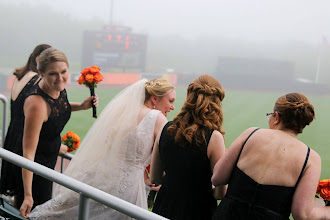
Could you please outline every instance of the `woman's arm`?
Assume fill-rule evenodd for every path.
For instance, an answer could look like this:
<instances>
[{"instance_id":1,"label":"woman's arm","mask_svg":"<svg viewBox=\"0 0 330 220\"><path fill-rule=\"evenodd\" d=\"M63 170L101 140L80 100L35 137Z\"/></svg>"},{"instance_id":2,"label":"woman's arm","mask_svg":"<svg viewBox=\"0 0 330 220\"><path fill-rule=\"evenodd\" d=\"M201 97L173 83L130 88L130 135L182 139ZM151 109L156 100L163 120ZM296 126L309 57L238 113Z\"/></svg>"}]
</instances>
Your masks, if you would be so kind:
<instances>
[{"instance_id":1,"label":"woman's arm","mask_svg":"<svg viewBox=\"0 0 330 220\"><path fill-rule=\"evenodd\" d=\"M91 102L93 101L93 104L96 108L98 105L98 97L97 95L93 96L95 97L91 96L85 99L82 103L70 102L71 107L71 111L75 111L84 110L91 108L92 106Z\"/></svg>"},{"instance_id":2,"label":"woman's arm","mask_svg":"<svg viewBox=\"0 0 330 220\"><path fill-rule=\"evenodd\" d=\"M214 166L222 156L223 156L225 152L225 148L224 139L222 135L219 131L213 131L212 135L209 142L207 150L207 155L210 161L210 167L213 173ZM217 199L221 200L224 196L228 187L225 185L219 185L214 188L214 197Z\"/></svg>"},{"instance_id":3,"label":"woman's arm","mask_svg":"<svg viewBox=\"0 0 330 220\"><path fill-rule=\"evenodd\" d=\"M161 133L162 132L159 132L154 145L152 154L150 178L151 179L151 183L157 184L161 184L162 183L163 173L162 165L159 152L159 141Z\"/></svg>"},{"instance_id":4,"label":"woman's arm","mask_svg":"<svg viewBox=\"0 0 330 220\"><path fill-rule=\"evenodd\" d=\"M25 123L24 127L23 142L23 157L28 159L34 161L36 151L39 139L39 137L43 122L48 120L47 105L43 99L39 96L31 96L26 99L24 106ZM33 173L25 169L22 169L22 176L24 191L24 200L21 206L20 211L20 215L26 218L30 212L33 205L32 187Z\"/></svg>"},{"instance_id":5,"label":"woman's arm","mask_svg":"<svg viewBox=\"0 0 330 220\"><path fill-rule=\"evenodd\" d=\"M291 206L293 216L295 220L307 220L326 219L330 219L330 207L325 207L318 208L314 207L314 200L318 182L320 177L321 171L321 159L319 155L315 151L311 150L308 163L306 168L300 181L297 187L293 198L292 207Z\"/></svg>"},{"instance_id":6,"label":"woman's arm","mask_svg":"<svg viewBox=\"0 0 330 220\"><path fill-rule=\"evenodd\" d=\"M215 186L228 184L230 178L238 157L243 144L246 139L251 132L257 128L250 128L245 131L232 143L228 149L214 167L212 179L212 184Z\"/></svg>"}]
</instances>

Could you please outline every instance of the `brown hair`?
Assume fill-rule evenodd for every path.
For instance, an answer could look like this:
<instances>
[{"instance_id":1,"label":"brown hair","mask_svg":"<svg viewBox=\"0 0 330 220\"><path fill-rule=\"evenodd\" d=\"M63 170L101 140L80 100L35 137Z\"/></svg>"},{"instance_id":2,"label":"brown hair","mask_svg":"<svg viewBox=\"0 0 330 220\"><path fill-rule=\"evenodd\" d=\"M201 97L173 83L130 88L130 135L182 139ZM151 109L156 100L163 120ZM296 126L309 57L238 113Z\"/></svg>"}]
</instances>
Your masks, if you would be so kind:
<instances>
[{"instance_id":1,"label":"brown hair","mask_svg":"<svg viewBox=\"0 0 330 220\"><path fill-rule=\"evenodd\" d=\"M175 141L184 145L188 143L196 143L198 147L206 143L206 133L212 130L217 130L223 135L226 133L222 130L223 118L223 113L221 103L225 96L225 92L220 83L220 82L211 76L207 75L202 75L191 83L188 87L187 92L187 98L179 114L174 118L173 123L167 130L170 135L174 137Z\"/></svg>"},{"instance_id":2,"label":"brown hair","mask_svg":"<svg viewBox=\"0 0 330 220\"><path fill-rule=\"evenodd\" d=\"M46 71L47 67L48 64L52 62L64 62L69 66L67 57L66 56L64 53L54 48L49 48L45 50L40 54L39 61L37 67L39 71L43 73Z\"/></svg>"},{"instance_id":3,"label":"brown hair","mask_svg":"<svg viewBox=\"0 0 330 220\"><path fill-rule=\"evenodd\" d=\"M19 81L27 72L32 71L38 73L36 59L41 53L42 52L48 48L52 47L51 46L47 44L41 44L37 46L36 46L32 53L30 55L26 64L18 69L17 67L13 73L17 78Z\"/></svg>"},{"instance_id":4,"label":"brown hair","mask_svg":"<svg viewBox=\"0 0 330 220\"><path fill-rule=\"evenodd\" d=\"M145 84L145 101L149 100L152 95L159 97L162 97L166 95L176 88L167 80L163 79L153 79L148 81Z\"/></svg>"},{"instance_id":5,"label":"brown hair","mask_svg":"<svg viewBox=\"0 0 330 220\"><path fill-rule=\"evenodd\" d=\"M283 96L282 96L277 100L275 104L274 111L278 112L281 118L282 122L284 128L296 131L297 133L301 133L305 126L310 124L313 120L315 118L315 114L313 105L309 101L306 96L300 93L289 93Z\"/></svg>"}]
</instances>

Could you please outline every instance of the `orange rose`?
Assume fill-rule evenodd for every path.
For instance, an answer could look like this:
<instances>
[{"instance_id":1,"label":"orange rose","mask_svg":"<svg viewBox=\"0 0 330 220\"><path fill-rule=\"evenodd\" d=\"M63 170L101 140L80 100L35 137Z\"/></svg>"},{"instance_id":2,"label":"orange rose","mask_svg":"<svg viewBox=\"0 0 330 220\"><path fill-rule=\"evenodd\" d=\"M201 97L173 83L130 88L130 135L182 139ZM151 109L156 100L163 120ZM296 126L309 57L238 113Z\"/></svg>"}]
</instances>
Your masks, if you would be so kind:
<instances>
[{"instance_id":1,"label":"orange rose","mask_svg":"<svg viewBox=\"0 0 330 220\"><path fill-rule=\"evenodd\" d=\"M82 75L86 75L86 74L90 73L90 67L89 67L87 68L86 68L83 70L81 72Z\"/></svg>"},{"instance_id":2,"label":"orange rose","mask_svg":"<svg viewBox=\"0 0 330 220\"><path fill-rule=\"evenodd\" d=\"M80 84L84 84L86 82L84 76L82 75L78 78L77 82Z\"/></svg>"},{"instance_id":3,"label":"orange rose","mask_svg":"<svg viewBox=\"0 0 330 220\"><path fill-rule=\"evenodd\" d=\"M317 192L315 193L319 193L322 198L326 200L330 200L330 179L324 179L320 181L319 182L317 188Z\"/></svg>"},{"instance_id":4,"label":"orange rose","mask_svg":"<svg viewBox=\"0 0 330 220\"><path fill-rule=\"evenodd\" d=\"M99 73L100 69L98 66L91 66L89 70L91 74L94 74Z\"/></svg>"},{"instance_id":5,"label":"orange rose","mask_svg":"<svg viewBox=\"0 0 330 220\"><path fill-rule=\"evenodd\" d=\"M66 132L68 133L62 137L62 143L68 146L68 152L71 152L77 149L78 148L80 144L80 140L79 136L75 133L71 131L68 131L70 132Z\"/></svg>"},{"instance_id":6,"label":"orange rose","mask_svg":"<svg viewBox=\"0 0 330 220\"><path fill-rule=\"evenodd\" d=\"M85 79L87 82L92 83L94 78L95 77L91 74L86 74Z\"/></svg>"},{"instance_id":7,"label":"orange rose","mask_svg":"<svg viewBox=\"0 0 330 220\"><path fill-rule=\"evenodd\" d=\"M103 75L102 74L98 72L98 74L97 72L94 76L94 82L97 83L98 83L103 80Z\"/></svg>"},{"instance_id":8,"label":"orange rose","mask_svg":"<svg viewBox=\"0 0 330 220\"><path fill-rule=\"evenodd\" d=\"M330 200L330 188L328 187L323 187L325 188L321 188L320 192L320 196L324 199L326 200Z\"/></svg>"},{"instance_id":9,"label":"orange rose","mask_svg":"<svg viewBox=\"0 0 330 220\"><path fill-rule=\"evenodd\" d=\"M62 141L66 141L67 140L67 136L65 134L62 138Z\"/></svg>"}]
</instances>

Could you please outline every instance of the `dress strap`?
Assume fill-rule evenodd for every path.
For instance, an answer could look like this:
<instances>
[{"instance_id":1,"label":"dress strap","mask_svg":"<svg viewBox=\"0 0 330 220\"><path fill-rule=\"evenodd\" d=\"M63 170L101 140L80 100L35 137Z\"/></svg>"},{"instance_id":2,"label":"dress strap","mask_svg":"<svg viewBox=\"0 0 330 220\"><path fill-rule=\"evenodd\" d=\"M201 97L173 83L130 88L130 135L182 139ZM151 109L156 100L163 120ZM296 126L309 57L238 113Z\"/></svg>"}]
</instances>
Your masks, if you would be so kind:
<instances>
[{"instance_id":1,"label":"dress strap","mask_svg":"<svg viewBox=\"0 0 330 220\"><path fill-rule=\"evenodd\" d=\"M300 174L295 186L295 189L297 187L298 183L299 183L303 173L306 167L309 157L310 152L310 148L308 146L308 151L306 156L305 161Z\"/></svg>"},{"instance_id":2,"label":"dress strap","mask_svg":"<svg viewBox=\"0 0 330 220\"><path fill-rule=\"evenodd\" d=\"M251 133L246 139L243 144L237 159L236 161L236 165L238 161L242 151L245 145L248 140L252 135L254 133L261 128L257 128L252 132Z\"/></svg>"}]
</instances>

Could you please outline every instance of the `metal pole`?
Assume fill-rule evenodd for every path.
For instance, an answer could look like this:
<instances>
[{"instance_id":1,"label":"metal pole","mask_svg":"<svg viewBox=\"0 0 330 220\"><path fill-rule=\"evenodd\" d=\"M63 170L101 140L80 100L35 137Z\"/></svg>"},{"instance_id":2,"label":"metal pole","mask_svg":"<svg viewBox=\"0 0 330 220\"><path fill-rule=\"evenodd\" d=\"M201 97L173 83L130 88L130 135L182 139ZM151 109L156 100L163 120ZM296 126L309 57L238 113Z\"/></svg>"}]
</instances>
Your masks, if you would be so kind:
<instances>
[{"instance_id":1,"label":"metal pole","mask_svg":"<svg viewBox=\"0 0 330 220\"><path fill-rule=\"evenodd\" d=\"M0 148L0 157L16 165L29 170L36 174L41 176L51 181L55 182L83 195L127 215L134 218L144 220L165 220L165 218L121 199L104 192L98 189L81 182L77 180L55 171L32 161L18 155L2 148Z\"/></svg>"},{"instance_id":2,"label":"metal pole","mask_svg":"<svg viewBox=\"0 0 330 220\"><path fill-rule=\"evenodd\" d=\"M63 157L61 157L61 173L65 172L64 171L64 164L65 166L64 162L65 162Z\"/></svg>"},{"instance_id":3,"label":"metal pole","mask_svg":"<svg viewBox=\"0 0 330 220\"><path fill-rule=\"evenodd\" d=\"M86 197L82 194L80 193L79 210L79 220L88 220L89 218L90 203L90 199Z\"/></svg>"},{"instance_id":4,"label":"metal pole","mask_svg":"<svg viewBox=\"0 0 330 220\"><path fill-rule=\"evenodd\" d=\"M110 0L110 23L109 21L110 29L113 24L113 0Z\"/></svg>"},{"instance_id":5,"label":"metal pole","mask_svg":"<svg viewBox=\"0 0 330 220\"><path fill-rule=\"evenodd\" d=\"M2 130L2 142L1 146L3 147L4 146L5 136L6 138L7 126L8 114L7 109L8 101L6 97L4 95L0 94L0 99L3 103L3 113Z\"/></svg>"}]
</instances>

